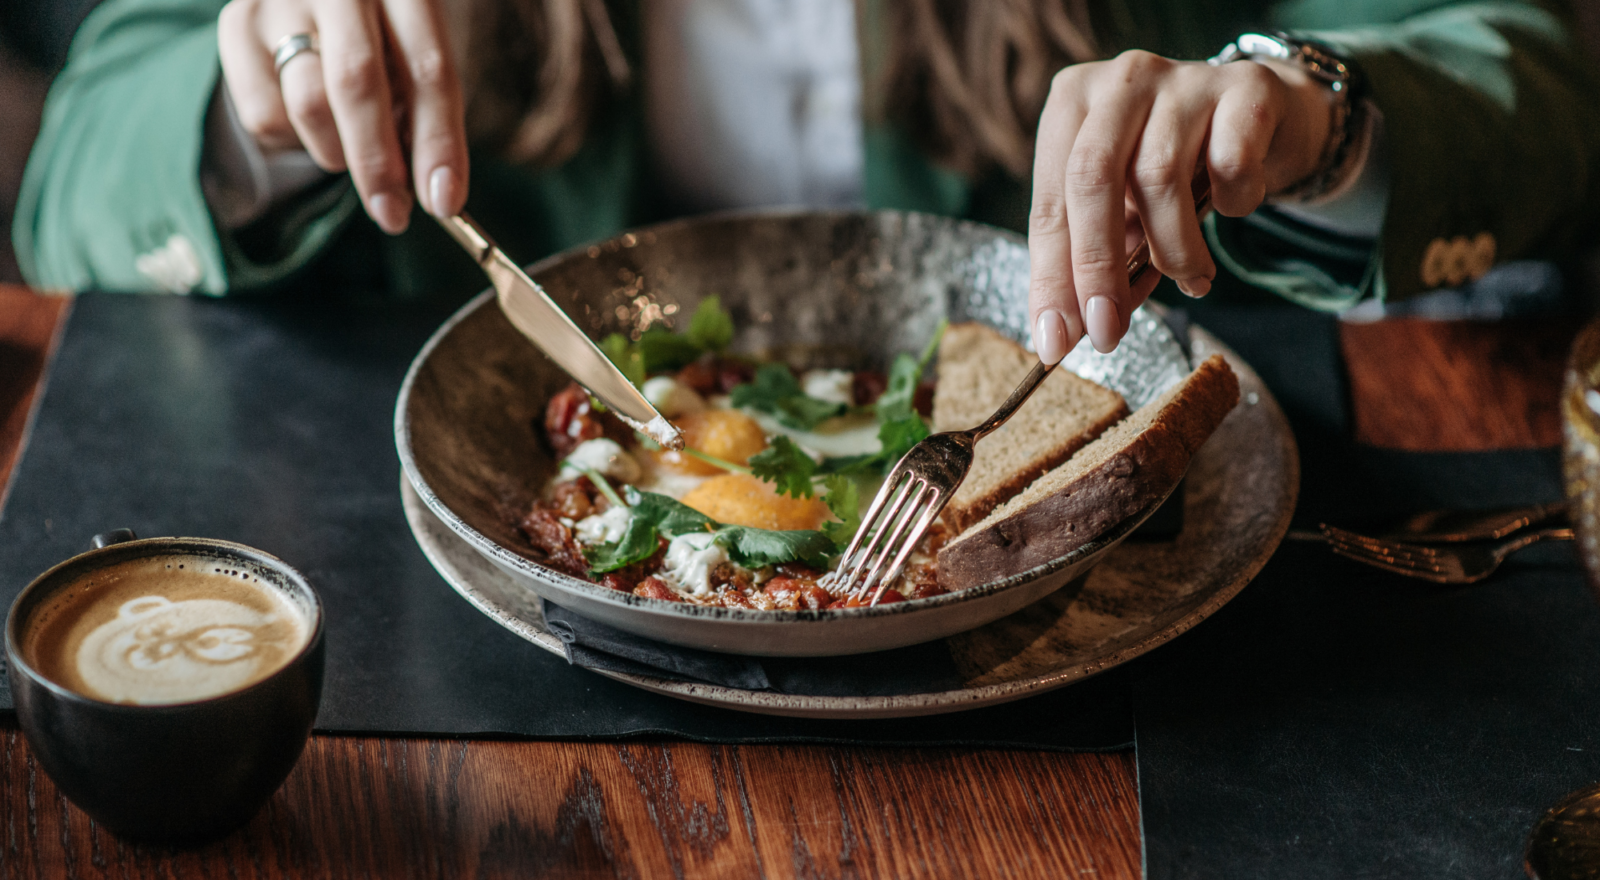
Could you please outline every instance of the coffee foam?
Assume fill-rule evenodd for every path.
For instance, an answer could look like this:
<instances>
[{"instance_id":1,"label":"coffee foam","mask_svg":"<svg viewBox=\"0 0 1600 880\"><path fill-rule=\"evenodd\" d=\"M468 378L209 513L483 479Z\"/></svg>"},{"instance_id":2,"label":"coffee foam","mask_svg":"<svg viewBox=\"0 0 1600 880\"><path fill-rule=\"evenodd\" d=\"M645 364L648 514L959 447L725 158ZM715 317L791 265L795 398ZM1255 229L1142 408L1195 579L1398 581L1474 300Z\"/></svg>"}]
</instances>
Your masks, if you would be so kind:
<instances>
[{"instance_id":1,"label":"coffee foam","mask_svg":"<svg viewBox=\"0 0 1600 880\"><path fill-rule=\"evenodd\" d=\"M103 701L139 704L169 704L208 698L242 689L276 672L302 649L310 637L309 613L249 566L198 556L166 556L126 561L95 572L58 589L54 596L31 615L24 636L24 656L42 675L72 690Z\"/></svg>"}]
</instances>

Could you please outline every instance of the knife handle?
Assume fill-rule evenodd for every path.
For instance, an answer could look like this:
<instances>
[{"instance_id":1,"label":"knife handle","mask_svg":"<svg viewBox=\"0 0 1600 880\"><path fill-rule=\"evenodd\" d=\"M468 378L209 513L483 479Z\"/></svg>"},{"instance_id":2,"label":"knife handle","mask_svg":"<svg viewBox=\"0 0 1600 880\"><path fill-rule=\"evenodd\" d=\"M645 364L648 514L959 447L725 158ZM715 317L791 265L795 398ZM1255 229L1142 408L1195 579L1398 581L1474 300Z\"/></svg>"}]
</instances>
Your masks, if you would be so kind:
<instances>
[{"instance_id":1,"label":"knife handle","mask_svg":"<svg viewBox=\"0 0 1600 880\"><path fill-rule=\"evenodd\" d=\"M473 256L480 266L487 264L498 247L489 234L469 215L463 212L448 218L436 218L440 225Z\"/></svg>"}]
</instances>

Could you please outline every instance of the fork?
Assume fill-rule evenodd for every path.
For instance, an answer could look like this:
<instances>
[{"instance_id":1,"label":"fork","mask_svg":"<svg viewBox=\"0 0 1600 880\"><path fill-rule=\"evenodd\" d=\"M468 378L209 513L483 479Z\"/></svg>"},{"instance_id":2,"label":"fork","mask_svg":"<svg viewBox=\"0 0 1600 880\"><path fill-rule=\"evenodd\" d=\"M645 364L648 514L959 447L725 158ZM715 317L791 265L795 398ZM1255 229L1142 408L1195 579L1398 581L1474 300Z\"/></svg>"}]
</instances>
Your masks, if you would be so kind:
<instances>
[{"instance_id":1,"label":"fork","mask_svg":"<svg viewBox=\"0 0 1600 880\"><path fill-rule=\"evenodd\" d=\"M1002 425L1020 408L1056 366L1037 363L990 418L970 430L935 433L912 447L890 471L835 570L818 582L824 589L858 599L873 589L871 604L876 605L884 590L893 583L925 532L964 479L973 461L976 442Z\"/></svg>"},{"instance_id":2,"label":"fork","mask_svg":"<svg viewBox=\"0 0 1600 880\"><path fill-rule=\"evenodd\" d=\"M1574 540L1575 534L1572 528L1550 528L1528 531L1492 544L1456 544L1440 548L1369 537L1324 524L1320 528L1334 553L1398 574L1444 584L1462 584L1480 581L1491 575L1510 554L1543 540Z\"/></svg>"},{"instance_id":3,"label":"fork","mask_svg":"<svg viewBox=\"0 0 1600 880\"><path fill-rule=\"evenodd\" d=\"M1410 517L1381 536L1389 540L1428 544L1466 542L1501 539L1529 527L1557 523L1566 519L1568 512L1567 501L1494 509L1442 509L1423 512ZM1328 540L1321 530L1291 530L1284 537L1289 540L1310 541L1324 543Z\"/></svg>"},{"instance_id":4,"label":"fork","mask_svg":"<svg viewBox=\"0 0 1600 880\"><path fill-rule=\"evenodd\" d=\"M889 473L835 569L818 581L830 593L857 600L871 592L871 605L876 605L887 587L894 582L926 532L971 469L976 442L1008 421L1056 367L1038 362L1033 367L991 417L971 430L935 433L912 447ZM1143 241L1128 255L1127 268L1130 288L1138 285L1152 269L1148 241ZM1201 168L1190 183L1197 215L1203 217L1211 206L1209 179Z\"/></svg>"}]
</instances>

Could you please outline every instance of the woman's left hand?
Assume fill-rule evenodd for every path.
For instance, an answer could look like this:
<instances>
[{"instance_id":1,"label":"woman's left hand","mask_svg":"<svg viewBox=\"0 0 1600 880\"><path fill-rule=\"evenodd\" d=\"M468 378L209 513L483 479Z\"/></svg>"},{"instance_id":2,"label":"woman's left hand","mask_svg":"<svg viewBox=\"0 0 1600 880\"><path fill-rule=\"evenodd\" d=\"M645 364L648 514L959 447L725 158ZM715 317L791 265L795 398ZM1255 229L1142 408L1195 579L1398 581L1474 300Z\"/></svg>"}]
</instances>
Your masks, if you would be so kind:
<instances>
[{"instance_id":1,"label":"woman's left hand","mask_svg":"<svg viewBox=\"0 0 1600 880\"><path fill-rule=\"evenodd\" d=\"M1155 273L1130 290L1126 270L1127 254L1146 236L1153 265L1192 297L1206 294L1216 271L1196 215L1190 183L1204 165L1215 210L1227 216L1243 216L1255 210L1269 193L1280 191L1314 172L1330 134L1330 89L1290 63L1242 61L1220 65L1177 61L1134 50L1110 60L1069 66L1056 76L1040 122L1036 147L1029 240L1031 270L1030 313L1036 349L1046 364L1060 360L1086 332L1097 351L1112 351L1128 328L1131 314L1160 280Z\"/></svg>"}]
</instances>

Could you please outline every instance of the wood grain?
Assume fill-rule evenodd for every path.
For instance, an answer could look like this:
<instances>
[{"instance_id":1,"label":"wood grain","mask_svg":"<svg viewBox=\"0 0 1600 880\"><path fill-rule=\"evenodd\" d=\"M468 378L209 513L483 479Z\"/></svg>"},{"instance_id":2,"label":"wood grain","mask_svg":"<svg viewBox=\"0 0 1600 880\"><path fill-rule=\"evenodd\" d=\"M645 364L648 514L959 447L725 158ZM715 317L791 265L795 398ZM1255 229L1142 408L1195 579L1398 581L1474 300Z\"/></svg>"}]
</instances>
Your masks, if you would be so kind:
<instances>
[{"instance_id":1,"label":"wood grain","mask_svg":"<svg viewBox=\"0 0 1600 880\"><path fill-rule=\"evenodd\" d=\"M1132 752L1097 754L754 745L722 746L669 742L509 742L317 736L269 806L243 829L206 848L175 850L128 845L104 832L58 793L13 725L0 726L0 877L529 877L774 877L837 878L894 877L1137 878L1140 870L1137 788ZM0 492L9 476L49 345L70 301L0 285Z\"/></svg>"},{"instance_id":2,"label":"wood grain","mask_svg":"<svg viewBox=\"0 0 1600 880\"><path fill-rule=\"evenodd\" d=\"M1495 322L1443 322L1403 320L1341 325L1341 345L1349 377L1355 440L1374 446L1413 451L1459 451L1548 447L1561 444L1561 428L1557 403L1564 360L1580 325L1575 320L1545 319Z\"/></svg>"},{"instance_id":3,"label":"wood grain","mask_svg":"<svg viewBox=\"0 0 1600 880\"><path fill-rule=\"evenodd\" d=\"M180 851L127 844L105 833L59 795L16 731L0 732L0 831L5 837L0 876L111 878L446 877L795 878L1138 878L1138 821L1132 755L793 746L714 746L668 742L574 743L316 737L284 786L247 827L208 847Z\"/></svg>"},{"instance_id":4,"label":"wood grain","mask_svg":"<svg viewBox=\"0 0 1600 880\"><path fill-rule=\"evenodd\" d=\"M0 500L5 497L4 489L20 451L26 424L57 328L71 303L68 297L38 295L22 287L0 284Z\"/></svg>"}]
</instances>

